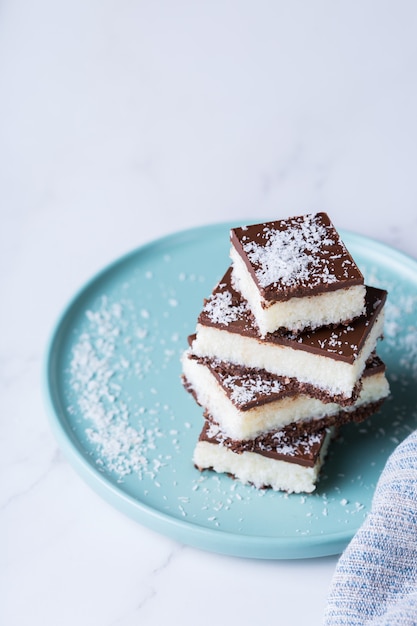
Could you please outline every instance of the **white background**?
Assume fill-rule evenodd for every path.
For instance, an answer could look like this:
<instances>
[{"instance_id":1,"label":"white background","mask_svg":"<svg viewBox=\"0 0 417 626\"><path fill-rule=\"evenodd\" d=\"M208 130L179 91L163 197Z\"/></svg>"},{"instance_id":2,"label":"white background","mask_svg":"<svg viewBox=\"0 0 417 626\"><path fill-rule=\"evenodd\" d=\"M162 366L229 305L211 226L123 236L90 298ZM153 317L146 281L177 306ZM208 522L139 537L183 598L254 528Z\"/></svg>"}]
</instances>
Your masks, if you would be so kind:
<instances>
[{"instance_id":1,"label":"white background","mask_svg":"<svg viewBox=\"0 0 417 626\"><path fill-rule=\"evenodd\" d=\"M42 398L41 369L47 341L55 320L75 290L107 263L141 244L177 230L217 221L283 217L319 210L327 210L337 227L365 234L416 257L417 213L417 5L413 2L226 1L222 2L99 0L52 1L4 0L0 10L0 462L0 622L5 625L104 626L158 625L174 621L183 625L272 623L289 625L320 624L337 557L297 561L254 561L215 555L180 545L141 527L105 503L86 486L61 454L50 431Z\"/></svg>"}]
</instances>

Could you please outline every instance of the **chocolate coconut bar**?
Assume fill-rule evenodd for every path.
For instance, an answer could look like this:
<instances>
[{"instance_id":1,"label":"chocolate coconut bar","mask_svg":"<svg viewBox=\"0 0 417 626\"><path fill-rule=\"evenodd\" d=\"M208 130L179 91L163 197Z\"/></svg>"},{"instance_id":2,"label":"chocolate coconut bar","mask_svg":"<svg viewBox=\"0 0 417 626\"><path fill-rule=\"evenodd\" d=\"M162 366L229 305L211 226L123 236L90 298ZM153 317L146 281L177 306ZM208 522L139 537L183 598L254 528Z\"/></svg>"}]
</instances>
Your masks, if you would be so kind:
<instances>
[{"instance_id":1,"label":"chocolate coconut bar","mask_svg":"<svg viewBox=\"0 0 417 626\"><path fill-rule=\"evenodd\" d=\"M339 425L352 421L361 422L378 410L389 393L389 387L385 374L385 364L375 355L369 358L361 382L361 392L353 405L344 407L337 403L337 397L331 397L326 393L320 393L316 388L292 379L268 373L264 370L245 368L215 359L195 357L190 350L183 355L183 382L185 387L219 426L225 434L235 440L254 438L265 432L282 428L290 424L299 431L314 432L328 426Z\"/></svg>"},{"instance_id":2,"label":"chocolate coconut bar","mask_svg":"<svg viewBox=\"0 0 417 626\"><path fill-rule=\"evenodd\" d=\"M287 331L277 331L262 337L246 300L233 288L230 267L204 305L198 320L195 339L192 344L192 352L198 356L216 358L249 368L263 369L274 374L296 378L302 383L307 383L353 403L359 390L359 381L365 368L366 361L374 351L377 341L383 335L385 291L372 287L366 287L366 313L346 326L339 326L334 328L324 327L294 335Z\"/></svg>"},{"instance_id":3,"label":"chocolate coconut bar","mask_svg":"<svg viewBox=\"0 0 417 626\"><path fill-rule=\"evenodd\" d=\"M363 276L326 213L319 213L312 215L305 215L282 220L231 229L231 256L233 264L233 280L236 288L248 302L262 337L283 327L296 333L307 328L312 329L325 325L346 324L365 313L365 289Z\"/></svg>"},{"instance_id":4,"label":"chocolate coconut bar","mask_svg":"<svg viewBox=\"0 0 417 626\"><path fill-rule=\"evenodd\" d=\"M224 435L219 426L210 420L206 420L194 451L193 460L195 465L199 470L210 469L220 473L227 473L242 482L252 484L258 488L270 488L291 493L309 493L314 491L321 467L333 433L333 429L323 429L313 434L293 432L291 428L276 431L249 441L236 441Z\"/></svg>"}]
</instances>

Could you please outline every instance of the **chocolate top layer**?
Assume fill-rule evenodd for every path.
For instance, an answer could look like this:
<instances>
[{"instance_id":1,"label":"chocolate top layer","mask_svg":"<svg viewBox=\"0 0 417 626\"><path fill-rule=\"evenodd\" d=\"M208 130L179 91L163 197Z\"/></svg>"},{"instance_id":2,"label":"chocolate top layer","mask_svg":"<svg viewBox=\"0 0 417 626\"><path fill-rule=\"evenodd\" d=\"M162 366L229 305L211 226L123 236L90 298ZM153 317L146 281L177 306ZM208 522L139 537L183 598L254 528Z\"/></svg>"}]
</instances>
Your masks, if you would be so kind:
<instances>
[{"instance_id":1,"label":"chocolate top layer","mask_svg":"<svg viewBox=\"0 0 417 626\"><path fill-rule=\"evenodd\" d=\"M326 429L322 429L314 433L300 433L290 426L260 436L253 440L238 441L226 437L218 425L210 420L206 420L198 440L224 446L236 453L251 452L276 460L280 460L308 467L314 467L319 457L326 434Z\"/></svg>"},{"instance_id":2,"label":"chocolate top layer","mask_svg":"<svg viewBox=\"0 0 417 626\"><path fill-rule=\"evenodd\" d=\"M304 351L353 364L358 356L375 322L385 303L387 291L372 287L366 287L366 314L356 319L346 326L340 325L335 328L325 327L319 328L312 331L305 331L297 335L287 331L279 330L262 338L247 303L240 294L233 288L231 276L232 271L230 266L223 278L214 289L211 296L206 300L202 311L199 316L198 321L201 325L209 326L255 339L263 343L289 347L293 349Z\"/></svg>"},{"instance_id":3,"label":"chocolate top layer","mask_svg":"<svg viewBox=\"0 0 417 626\"><path fill-rule=\"evenodd\" d=\"M344 398L329 394L311 385L299 382L297 379L275 375L262 369L248 368L215 359L195 356L191 354L188 358L194 358L208 368L232 403L241 411L247 411L255 407L296 395L303 394L316 398L324 402L334 402L344 405L350 404L354 401L346 402ZM368 377L385 371L385 363L374 353L367 361L363 377Z\"/></svg>"},{"instance_id":4,"label":"chocolate top layer","mask_svg":"<svg viewBox=\"0 0 417 626\"><path fill-rule=\"evenodd\" d=\"M230 235L232 244L242 258L262 297L268 301L284 301L294 297L312 296L327 291L331 291L365 283L363 276L326 213L319 213L300 216L282 220L232 229Z\"/></svg>"}]
</instances>

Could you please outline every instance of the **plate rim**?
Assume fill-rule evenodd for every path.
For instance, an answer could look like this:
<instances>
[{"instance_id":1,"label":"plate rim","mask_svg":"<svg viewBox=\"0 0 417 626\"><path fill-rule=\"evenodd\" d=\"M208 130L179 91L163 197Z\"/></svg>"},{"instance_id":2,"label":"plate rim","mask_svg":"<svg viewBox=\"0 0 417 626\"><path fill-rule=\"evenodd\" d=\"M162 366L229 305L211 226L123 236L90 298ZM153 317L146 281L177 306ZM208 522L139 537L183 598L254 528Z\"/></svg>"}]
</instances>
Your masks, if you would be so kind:
<instances>
[{"instance_id":1,"label":"plate rim","mask_svg":"<svg viewBox=\"0 0 417 626\"><path fill-rule=\"evenodd\" d=\"M58 410L56 392L52 387L54 375L53 366L60 337L65 334L65 327L78 303L87 295L91 288L106 276L138 255L159 247L163 248L186 238L196 238L201 233L225 231L243 222L234 220L206 224L173 232L140 245L106 264L81 285L63 307L52 328L45 349L42 367L42 390L50 427L61 450L70 464L89 487L113 507L151 530L187 545L217 553L246 558L269 559L297 559L323 557L340 554L352 538L352 529L325 533L318 542L318 535L283 537L264 537L228 531L218 528L210 528L185 519L180 519L168 513L158 510L115 486L114 482L89 461L74 442L65 426L65 416ZM381 254L387 254L398 263L415 272L417 281L417 260L403 252L373 238L344 229L338 229L342 241L349 240L348 246L365 244Z\"/></svg>"}]
</instances>

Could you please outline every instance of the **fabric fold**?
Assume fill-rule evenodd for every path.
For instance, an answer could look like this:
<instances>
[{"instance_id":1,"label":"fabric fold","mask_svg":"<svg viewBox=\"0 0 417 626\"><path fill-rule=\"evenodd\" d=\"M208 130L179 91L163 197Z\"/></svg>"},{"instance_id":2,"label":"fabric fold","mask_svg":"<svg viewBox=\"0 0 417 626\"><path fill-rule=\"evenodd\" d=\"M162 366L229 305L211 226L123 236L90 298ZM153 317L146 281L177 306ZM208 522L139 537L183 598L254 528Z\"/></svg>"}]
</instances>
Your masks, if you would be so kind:
<instances>
[{"instance_id":1,"label":"fabric fold","mask_svg":"<svg viewBox=\"0 0 417 626\"><path fill-rule=\"evenodd\" d=\"M340 558L331 585L325 615L324 626L355 625L377 626L388 625L417 625L417 431L407 437L394 451L389 458L377 484L370 513Z\"/></svg>"}]
</instances>

